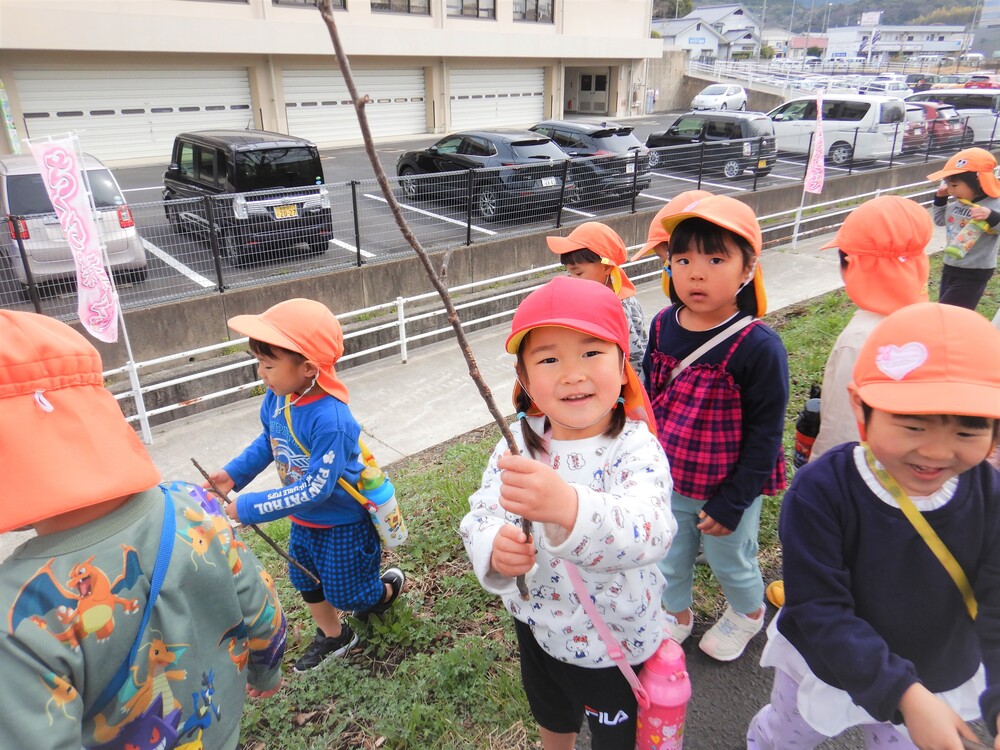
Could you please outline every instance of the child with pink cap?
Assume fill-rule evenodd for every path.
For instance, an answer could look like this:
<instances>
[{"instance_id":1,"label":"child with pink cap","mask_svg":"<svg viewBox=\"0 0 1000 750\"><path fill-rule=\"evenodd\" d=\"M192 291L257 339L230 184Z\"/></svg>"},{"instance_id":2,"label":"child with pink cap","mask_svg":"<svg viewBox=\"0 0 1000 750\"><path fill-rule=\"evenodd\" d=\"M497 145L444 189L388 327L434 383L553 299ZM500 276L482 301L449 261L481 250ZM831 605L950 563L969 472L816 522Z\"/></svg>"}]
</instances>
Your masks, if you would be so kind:
<instances>
[{"instance_id":1,"label":"child with pink cap","mask_svg":"<svg viewBox=\"0 0 1000 750\"><path fill-rule=\"evenodd\" d=\"M586 222L574 228L567 237L553 236L546 237L549 249L556 254L571 276L598 282L611 288L619 298L629 324L630 362L641 380L642 376L641 365L647 342L647 334L645 318L642 308L636 297L636 288L621 267L627 261L627 250L623 240L613 229L600 222Z\"/></svg>"},{"instance_id":2,"label":"child with pink cap","mask_svg":"<svg viewBox=\"0 0 1000 750\"><path fill-rule=\"evenodd\" d=\"M946 227L948 245L945 252L938 301L975 310L995 269L1000 239L1000 181L996 176L997 161L989 151L976 147L962 150L951 157L944 168L927 176L929 180L942 183L935 193L932 211L934 224ZM983 222L986 231L972 231L974 222Z\"/></svg>"},{"instance_id":3,"label":"child with pink cap","mask_svg":"<svg viewBox=\"0 0 1000 750\"><path fill-rule=\"evenodd\" d=\"M1000 474L985 461L997 441L1000 420L1000 332L975 311L929 302L901 307L875 327L859 352L849 388L851 404L862 441L840 445L799 470L783 500L780 523L786 602L770 625L761 664L776 669L770 703L753 718L747 736L748 750L806 750L852 727L861 727L868 748L960 750L976 737L966 722L983 717L990 734L996 739L1000 707Z\"/></svg>"},{"instance_id":4,"label":"child with pink cap","mask_svg":"<svg viewBox=\"0 0 1000 750\"><path fill-rule=\"evenodd\" d=\"M5 687L0 722L0 749L48 748L157 748L196 747L208 750L236 750L245 696L268 697L280 688L286 624L274 585L261 563L232 530L216 500L195 484L164 481L103 380L101 356L91 343L65 323L35 313L0 311L0 411L9 429L0 431L0 534L29 527L37 532L0 564L0 659Z\"/></svg>"},{"instance_id":5,"label":"child with pink cap","mask_svg":"<svg viewBox=\"0 0 1000 750\"><path fill-rule=\"evenodd\" d=\"M664 615L658 603L664 583L656 564L669 547L676 525L670 511L671 482L667 460L653 433L648 399L628 360L629 332L620 303L610 288L580 279L559 276L528 295L515 312L506 351L517 356L514 401L519 417L511 428L521 454L513 457L503 440L497 445L459 529L475 573L485 590L500 597L514 619L521 660L522 680L546 750L572 750L583 719L587 718L594 748L632 748L636 733L636 698L604 639L613 638L628 664L636 669L653 655L664 637ZM591 601L607 626L600 637L587 610ZM526 601L519 596L514 579L523 574L529 591ZM533 535L526 537L518 521L523 517L535 523Z\"/></svg>"},{"instance_id":6,"label":"child with pink cap","mask_svg":"<svg viewBox=\"0 0 1000 750\"><path fill-rule=\"evenodd\" d=\"M329 658L342 656L358 643L358 636L340 615L340 611L354 611L358 617L385 613L401 593L406 578L399 568L390 568L380 576L381 544L367 510L337 481L341 478L355 486L362 470L360 439L361 428L348 408L348 390L336 374L335 364L343 352L343 334L338 320L324 304L310 299L290 299L273 306L260 315L237 315L228 321L230 327L250 338L249 347L258 363L258 373L267 388L260 409L261 434L238 456L211 477L221 491L241 490L273 462L283 486L277 490L241 493L226 509L231 519L249 525L286 517L292 521L288 548L292 557L314 575L310 577L290 565L289 578L306 603L317 626L314 639L292 669L298 673L318 668Z\"/></svg>"}]
</instances>

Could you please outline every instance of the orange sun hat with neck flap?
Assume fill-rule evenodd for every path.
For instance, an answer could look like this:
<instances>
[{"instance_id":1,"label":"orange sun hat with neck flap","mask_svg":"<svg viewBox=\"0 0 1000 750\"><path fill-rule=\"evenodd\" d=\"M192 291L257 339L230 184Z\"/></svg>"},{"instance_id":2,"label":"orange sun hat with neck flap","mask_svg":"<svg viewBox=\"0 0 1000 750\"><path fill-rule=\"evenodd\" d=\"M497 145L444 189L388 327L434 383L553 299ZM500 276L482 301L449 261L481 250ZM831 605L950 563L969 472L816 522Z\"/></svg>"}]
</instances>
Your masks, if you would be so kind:
<instances>
[{"instance_id":1,"label":"orange sun hat with neck flap","mask_svg":"<svg viewBox=\"0 0 1000 750\"><path fill-rule=\"evenodd\" d=\"M710 192L702 190L689 190L678 194L657 212L651 222L648 231L647 240L631 258L631 261L635 261L652 252L656 246L669 242L670 234L663 226L663 220L685 210L692 202L711 196Z\"/></svg>"},{"instance_id":2,"label":"orange sun hat with neck flap","mask_svg":"<svg viewBox=\"0 0 1000 750\"><path fill-rule=\"evenodd\" d=\"M558 256L578 250L587 249L601 257L601 263L611 267L610 277L613 291L621 300L636 294L635 286L620 267L627 261L627 249L624 242L618 234L605 224L598 222L586 222L574 228L566 237L552 236L545 237L550 250Z\"/></svg>"},{"instance_id":3,"label":"orange sun hat with neck flap","mask_svg":"<svg viewBox=\"0 0 1000 750\"><path fill-rule=\"evenodd\" d=\"M61 321L33 313L0 310L0 409L6 428L0 432L0 452L5 470L0 473L0 534L26 527L51 518L150 489L160 483L160 474L133 428L127 422L115 398L104 385L100 353L85 337Z\"/></svg>"},{"instance_id":4,"label":"orange sun hat with neck flap","mask_svg":"<svg viewBox=\"0 0 1000 750\"><path fill-rule=\"evenodd\" d=\"M680 223L690 218L699 218L716 225L744 238L750 245L757 260L753 272L752 283L757 306L757 317L761 317L766 313L767 300L762 269L759 260L763 244L761 227L755 213L747 204L725 195L710 195L693 202L684 210L660 221L667 233L672 234ZM669 285L665 290L669 297Z\"/></svg>"},{"instance_id":5,"label":"orange sun hat with neck flap","mask_svg":"<svg viewBox=\"0 0 1000 750\"><path fill-rule=\"evenodd\" d=\"M520 304L515 312L506 346L508 353L517 354L524 338L532 329L551 326L571 329L602 340L616 343L622 352L627 382L623 387L626 414L633 419L645 422L652 433L656 434L653 412L646 393L628 359L630 349L628 324L618 297L609 288L587 280L559 275L530 293ZM515 381L512 398L515 405L522 389L519 382ZM530 415L537 416L542 413L532 404Z\"/></svg>"},{"instance_id":6,"label":"orange sun hat with neck flap","mask_svg":"<svg viewBox=\"0 0 1000 750\"><path fill-rule=\"evenodd\" d=\"M943 169L926 176L929 181L938 181L944 178L965 172L972 172L977 174L981 188L986 195L996 198L1000 196L1000 182L995 173L997 166L997 161L993 154L983 148L976 147L961 150L948 159Z\"/></svg>"},{"instance_id":7,"label":"orange sun hat with neck flap","mask_svg":"<svg viewBox=\"0 0 1000 750\"><path fill-rule=\"evenodd\" d=\"M848 256L847 266L842 270L847 295L859 308L881 314L887 315L904 306L928 301L929 260L925 251L933 236L933 223L927 210L915 201L897 196L880 196L858 207L849 214L833 239L820 249L837 249Z\"/></svg>"},{"instance_id":8,"label":"orange sun hat with neck flap","mask_svg":"<svg viewBox=\"0 0 1000 750\"><path fill-rule=\"evenodd\" d=\"M278 303L259 315L239 315L229 319L228 324L230 328L253 339L299 353L318 367L317 383L326 393L345 403L349 402L349 393L345 384L337 377L334 365L343 354L344 348L342 330L338 320L324 304L314 300L295 298Z\"/></svg>"}]
</instances>

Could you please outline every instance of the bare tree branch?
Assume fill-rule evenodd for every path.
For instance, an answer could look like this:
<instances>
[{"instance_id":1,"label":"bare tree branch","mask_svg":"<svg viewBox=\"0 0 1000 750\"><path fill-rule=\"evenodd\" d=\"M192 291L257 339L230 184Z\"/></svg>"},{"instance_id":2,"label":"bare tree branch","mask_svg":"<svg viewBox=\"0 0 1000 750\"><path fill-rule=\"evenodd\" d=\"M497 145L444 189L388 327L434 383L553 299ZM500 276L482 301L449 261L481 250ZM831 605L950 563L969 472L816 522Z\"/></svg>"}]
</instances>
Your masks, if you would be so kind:
<instances>
[{"instance_id":1,"label":"bare tree branch","mask_svg":"<svg viewBox=\"0 0 1000 750\"><path fill-rule=\"evenodd\" d=\"M338 64L356 111L366 151L380 188L401 233L418 257L428 277L441 299L463 355L467 363L469 373L500 430L512 454L519 454L513 435L481 374L449 292L442 279L436 272L429 255L416 238L404 217L376 153L364 106L370 101L368 96L358 96L349 61L341 43L334 18L331 0L318 0L318 7L329 32ZM527 600L529 595L523 574L517 578L517 586L522 599ZM531 521L522 518L521 524L526 537L531 535ZM448 254L443 269L446 273Z\"/></svg>"}]
</instances>

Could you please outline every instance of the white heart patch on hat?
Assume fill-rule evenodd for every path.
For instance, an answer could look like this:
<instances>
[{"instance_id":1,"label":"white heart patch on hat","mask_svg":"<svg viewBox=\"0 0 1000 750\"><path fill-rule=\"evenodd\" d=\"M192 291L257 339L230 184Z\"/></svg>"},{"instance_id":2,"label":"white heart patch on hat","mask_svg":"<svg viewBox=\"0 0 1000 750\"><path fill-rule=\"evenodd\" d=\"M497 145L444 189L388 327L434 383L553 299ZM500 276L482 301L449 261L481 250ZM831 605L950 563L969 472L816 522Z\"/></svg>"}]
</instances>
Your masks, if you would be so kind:
<instances>
[{"instance_id":1,"label":"white heart patch on hat","mask_svg":"<svg viewBox=\"0 0 1000 750\"><path fill-rule=\"evenodd\" d=\"M910 373L925 363L928 357L928 350L921 342L910 342L901 346L889 345L879 347L878 353L876 357L876 365L878 369L893 380L902 380Z\"/></svg>"}]
</instances>

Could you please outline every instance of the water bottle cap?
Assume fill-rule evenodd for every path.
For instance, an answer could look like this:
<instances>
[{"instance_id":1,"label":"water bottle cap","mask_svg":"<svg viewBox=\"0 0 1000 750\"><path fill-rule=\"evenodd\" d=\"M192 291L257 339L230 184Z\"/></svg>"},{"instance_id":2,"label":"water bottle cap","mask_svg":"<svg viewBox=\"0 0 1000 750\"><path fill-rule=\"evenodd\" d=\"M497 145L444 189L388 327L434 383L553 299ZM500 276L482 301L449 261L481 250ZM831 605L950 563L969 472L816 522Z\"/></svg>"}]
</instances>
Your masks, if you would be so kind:
<instances>
[{"instance_id":1,"label":"water bottle cap","mask_svg":"<svg viewBox=\"0 0 1000 750\"><path fill-rule=\"evenodd\" d=\"M821 412L821 398L811 398L806 401L805 406L805 411L816 412Z\"/></svg>"},{"instance_id":2,"label":"water bottle cap","mask_svg":"<svg viewBox=\"0 0 1000 750\"><path fill-rule=\"evenodd\" d=\"M644 669L663 675L671 676L685 671L686 667L684 652L679 643L667 637L661 644L652 657L645 662Z\"/></svg>"},{"instance_id":3,"label":"water bottle cap","mask_svg":"<svg viewBox=\"0 0 1000 750\"><path fill-rule=\"evenodd\" d=\"M383 484L385 480L383 472L377 467L366 467L361 474L361 485L363 490L370 490L375 489Z\"/></svg>"}]
</instances>

